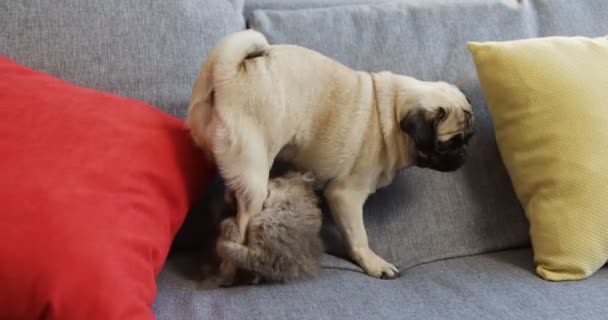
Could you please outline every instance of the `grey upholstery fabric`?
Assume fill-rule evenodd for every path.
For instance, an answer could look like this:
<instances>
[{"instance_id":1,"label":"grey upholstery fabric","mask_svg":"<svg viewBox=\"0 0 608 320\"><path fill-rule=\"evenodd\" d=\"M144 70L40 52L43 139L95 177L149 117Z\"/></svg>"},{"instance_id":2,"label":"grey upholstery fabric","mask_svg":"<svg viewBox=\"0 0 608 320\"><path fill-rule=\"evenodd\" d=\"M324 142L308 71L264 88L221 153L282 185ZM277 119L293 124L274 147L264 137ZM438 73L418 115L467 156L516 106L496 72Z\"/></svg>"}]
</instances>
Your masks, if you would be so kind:
<instances>
[{"instance_id":1,"label":"grey upholstery fabric","mask_svg":"<svg viewBox=\"0 0 608 320\"><path fill-rule=\"evenodd\" d=\"M530 250L515 250L504 252L435 262L410 269L404 272L401 278L390 281L373 279L353 270L351 266L329 258L324 263L325 267L319 278L290 284L241 287L225 289L200 289L196 281L188 280L181 273L184 268L189 268L192 261L185 257L177 257L170 260L158 278L159 290L154 308L157 320L204 319L279 319L317 320L424 319L510 319L537 320L605 319L608 312L608 306L605 302L608 289L608 269L604 268L585 281L553 283L542 280L533 273L532 259Z\"/></svg>"},{"instance_id":2,"label":"grey upholstery fabric","mask_svg":"<svg viewBox=\"0 0 608 320\"><path fill-rule=\"evenodd\" d=\"M244 22L240 12L236 12L230 3L224 0L179 0L175 1L149 0L112 0L96 1L90 0L76 1L24 0L24 1L0 1L0 53L28 66L54 75L77 84L146 101L175 115L183 116L190 98L192 84L208 51L223 34L244 28Z\"/></svg>"},{"instance_id":3,"label":"grey upholstery fabric","mask_svg":"<svg viewBox=\"0 0 608 320\"><path fill-rule=\"evenodd\" d=\"M254 10L291 10L302 9L319 8L332 7L357 4L384 3L393 2L396 0L283 0L279 1L273 0L229 0L234 4L235 8L239 8L242 11L245 18L249 18Z\"/></svg>"},{"instance_id":4,"label":"grey upholstery fabric","mask_svg":"<svg viewBox=\"0 0 608 320\"><path fill-rule=\"evenodd\" d=\"M470 148L471 153L466 167L455 173L447 174L415 169L405 171L393 185L372 196L366 206L366 224L372 246L380 255L402 267L410 266L437 259L526 245L528 241L528 226L497 151L492 125L480 88L472 60L466 48L466 41L502 40L559 34L597 36L607 32L605 14L608 10L608 2L601 0L567 1L515 1L493 0L435 1L403 0L389 3L286 10L253 10L249 23L254 28L266 34L271 42L296 44L315 49L351 67L370 71L387 70L410 75L425 80L443 80L456 84L472 99L477 119L477 132Z\"/></svg>"},{"instance_id":5,"label":"grey upholstery fabric","mask_svg":"<svg viewBox=\"0 0 608 320\"><path fill-rule=\"evenodd\" d=\"M256 10L292 10L318 8L324 8L350 5L379 4L403 2L412 5L436 5L444 3L453 3L458 2L462 4L470 1L465 0L283 0L279 1L275 0L230 0L235 6L243 11L245 17L249 18L252 12Z\"/></svg>"}]
</instances>

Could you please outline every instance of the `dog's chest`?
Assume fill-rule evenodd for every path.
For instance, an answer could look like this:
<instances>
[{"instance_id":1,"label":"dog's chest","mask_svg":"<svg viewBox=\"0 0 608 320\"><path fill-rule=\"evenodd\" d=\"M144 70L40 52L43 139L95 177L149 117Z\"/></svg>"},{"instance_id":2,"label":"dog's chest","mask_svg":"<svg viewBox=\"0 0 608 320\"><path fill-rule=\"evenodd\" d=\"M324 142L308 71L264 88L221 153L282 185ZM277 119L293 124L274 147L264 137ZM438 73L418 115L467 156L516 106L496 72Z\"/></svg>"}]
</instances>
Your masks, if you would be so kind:
<instances>
[{"instance_id":1,"label":"dog's chest","mask_svg":"<svg viewBox=\"0 0 608 320\"><path fill-rule=\"evenodd\" d=\"M385 171L380 174L377 179L376 188L377 189L383 188L389 185L393 182L394 179L396 174L393 172L390 173Z\"/></svg>"}]
</instances>

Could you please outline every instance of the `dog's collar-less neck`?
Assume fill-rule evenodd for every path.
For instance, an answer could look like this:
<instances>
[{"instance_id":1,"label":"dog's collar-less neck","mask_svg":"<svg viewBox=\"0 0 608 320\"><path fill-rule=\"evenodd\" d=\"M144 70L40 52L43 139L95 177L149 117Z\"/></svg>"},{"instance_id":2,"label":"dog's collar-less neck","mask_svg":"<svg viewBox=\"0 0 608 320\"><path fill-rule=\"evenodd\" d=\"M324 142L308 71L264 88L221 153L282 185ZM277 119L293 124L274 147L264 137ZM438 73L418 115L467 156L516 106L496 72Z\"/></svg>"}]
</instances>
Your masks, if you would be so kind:
<instances>
[{"instance_id":1,"label":"dog's collar-less neck","mask_svg":"<svg viewBox=\"0 0 608 320\"><path fill-rule=\"evenodd\" d=\"M372 100L378 120L378 124L381 135L384 153L387 155L384 158L388 161L385 165L389 171L395 171L408 164L408 159L406 147L403 140L404 138L401 133L396 114L396 107L392 105L397 101L393 96L387 99L388 96L378 91L377 81L382 81L386 79L382 74L374 73L370 73L372 84ZM388 115L380 109L381 103L391 104L390 110Z\"/></svg>"}]
</instances>

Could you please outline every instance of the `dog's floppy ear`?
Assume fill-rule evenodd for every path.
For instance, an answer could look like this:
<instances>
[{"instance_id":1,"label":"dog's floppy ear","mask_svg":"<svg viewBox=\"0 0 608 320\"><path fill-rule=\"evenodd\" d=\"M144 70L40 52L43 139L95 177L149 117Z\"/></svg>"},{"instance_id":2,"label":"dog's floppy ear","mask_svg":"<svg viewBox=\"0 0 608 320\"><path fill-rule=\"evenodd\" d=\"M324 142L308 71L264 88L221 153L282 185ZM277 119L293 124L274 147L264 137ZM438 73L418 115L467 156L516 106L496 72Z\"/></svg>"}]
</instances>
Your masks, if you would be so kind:
<instances>
[{"instance_id":1,"label":"dog's floppy ear","mask_svg":"<svg viewBox=\"0 0 608 320\"><path fill-rule=\"evenodd\" d=\"M416 148L423 151L431 151L435 144L436 136L435 127L437 122L436 117L441 116L441 117L445 116L445 110L440 109L435 117L430 118L426 115L427 111L418 109L409 113L406 117L401 120L400 125L401 129L415 141Z\"/></svg>"}]
</instances>

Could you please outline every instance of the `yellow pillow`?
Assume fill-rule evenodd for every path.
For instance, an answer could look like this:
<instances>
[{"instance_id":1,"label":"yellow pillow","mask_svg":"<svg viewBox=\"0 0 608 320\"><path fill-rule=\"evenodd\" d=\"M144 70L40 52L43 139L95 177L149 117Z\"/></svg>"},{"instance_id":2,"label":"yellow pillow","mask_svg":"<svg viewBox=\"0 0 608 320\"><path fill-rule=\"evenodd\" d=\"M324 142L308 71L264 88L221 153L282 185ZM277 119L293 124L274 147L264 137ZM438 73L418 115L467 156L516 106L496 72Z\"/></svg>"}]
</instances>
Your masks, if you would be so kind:
<instances>
[{"instance_id":1,"label":"yellow pillow","mask_svg":"<svg viewBox=\"0 0 608 320\"><path fill-rule=\"evenodd\" d=\"M497 143L503 160L512 180L516 193L524 208L529 222L537 274L548 280L574 280L586 278L604 265L608 259L608 38L550 37L503 42L469 43L483 91L495 126Z\"/></svg>"}]
</instances>

